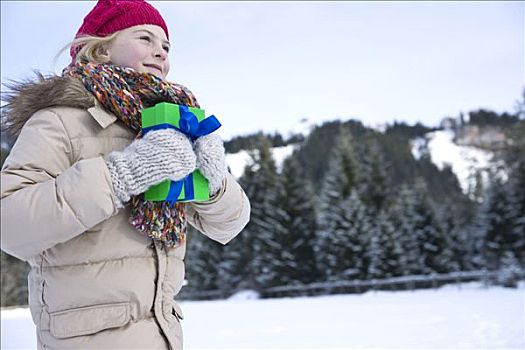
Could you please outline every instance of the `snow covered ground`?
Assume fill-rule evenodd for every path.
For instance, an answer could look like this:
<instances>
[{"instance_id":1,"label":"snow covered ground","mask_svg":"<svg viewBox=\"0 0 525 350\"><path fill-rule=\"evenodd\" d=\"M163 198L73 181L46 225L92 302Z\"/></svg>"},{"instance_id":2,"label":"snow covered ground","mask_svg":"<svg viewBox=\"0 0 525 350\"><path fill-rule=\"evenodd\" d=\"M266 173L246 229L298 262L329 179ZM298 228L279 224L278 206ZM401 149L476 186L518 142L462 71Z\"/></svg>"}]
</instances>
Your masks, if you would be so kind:
<instances>
[{"instance_id":1,"label":"snow covered ground","mask_svg":"<svg viewBox=\"0 0 525 350\"><path fill-rule=\"evenodd\" d=\"M181 302L185 318L183 322L185 349L348 349L352 348L439 349L525 349L525 284L521 284L519 289L491 288L485 289L477 283L462 284L461 290L456 286L447 286L437 290L427 290L396 292L371 292L360 295L341 295L305 298L291 298L255 300L251 297L238 297L223 301ZM1 321L1 349L35 349L34 329L28 310L24 309L2 310Z\"/></svg>"}]
</instances>

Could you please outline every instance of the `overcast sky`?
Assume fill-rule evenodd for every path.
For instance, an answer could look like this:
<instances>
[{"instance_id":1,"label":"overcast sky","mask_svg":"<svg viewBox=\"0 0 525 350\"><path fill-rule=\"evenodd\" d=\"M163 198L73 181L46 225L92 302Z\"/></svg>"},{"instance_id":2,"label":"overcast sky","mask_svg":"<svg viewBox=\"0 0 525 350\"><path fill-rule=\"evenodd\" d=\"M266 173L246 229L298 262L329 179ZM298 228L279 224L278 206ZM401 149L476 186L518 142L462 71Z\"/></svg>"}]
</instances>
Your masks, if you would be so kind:
<instances>
[{"instance_id":1,"label":"overcast sky","mask_svg":"<svg viewBox=\"0 0 525 350\"><path fill-rule=\"evenodd\" d=\"M185 85L193 91L207 114L215 114L222 122L221 135L226 138L259 130L286 132L302 118L319 123L326 120L356 118L371 126L396 120L411 123L419 121L429 126L438 125L441 118L481 108L502 112L513 112L525 83L525 11L524 2L444 2L193 2L151 1L164 17L170 30L171 52L171 69L168 79ZM32 77L31 69L60 73L69 60L68 50L53 64L54 55L73 38L84 17L94 5L96 1L1 1L1 80Z\"/></svg>"}]
</instances>

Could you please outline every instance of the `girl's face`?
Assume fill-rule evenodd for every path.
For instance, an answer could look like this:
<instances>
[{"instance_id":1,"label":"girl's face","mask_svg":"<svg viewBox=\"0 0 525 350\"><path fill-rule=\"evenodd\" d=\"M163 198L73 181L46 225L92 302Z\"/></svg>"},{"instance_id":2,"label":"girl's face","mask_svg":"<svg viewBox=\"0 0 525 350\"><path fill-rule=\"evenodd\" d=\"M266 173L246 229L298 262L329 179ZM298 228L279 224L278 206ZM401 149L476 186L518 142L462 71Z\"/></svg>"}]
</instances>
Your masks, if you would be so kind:
<instances>
[{"instance_id":1,"label":"girl's face","mask_svg":"<svg viewBox=\"0 0 525 350\"><path fill-rule=\"evenodd\" d=\"M168 54L170 45L162 28L154 25L138 25L122 30L110 44L107 50L109 60L112 64L131 68L139 72L145 72L153 74L165 80L170 68Z\"/></svg>"}]
</instances>

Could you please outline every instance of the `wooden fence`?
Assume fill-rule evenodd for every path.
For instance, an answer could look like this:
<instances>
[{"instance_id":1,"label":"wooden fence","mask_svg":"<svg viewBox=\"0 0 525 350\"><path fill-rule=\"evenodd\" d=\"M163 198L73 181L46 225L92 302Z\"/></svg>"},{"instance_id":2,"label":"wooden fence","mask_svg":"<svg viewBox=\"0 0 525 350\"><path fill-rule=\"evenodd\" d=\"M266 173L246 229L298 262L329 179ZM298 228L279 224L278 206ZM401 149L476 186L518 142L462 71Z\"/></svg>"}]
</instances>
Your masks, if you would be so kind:
<instances>
[{"instance_id":1,"label":"wooden fence","mask_svg":"<svg viewBox=\"0 0 525 350\"><path fill-rule=\"evenodd\" d=\"M361 293L373 290L409 290L429 288L437 288L446 284L457 284L460 289L463 282L480 281L486 286L493 284L502 275L501 271L480 270L476 271L455 272L444 274L414 275L383 279L338 281L297 285L276 286L262 289L257 291L262 298L268 298L302 296L309 296L348 293ZM183 289L176 298L179 300L199 300L222 299L226 298L238 291L228 292L217 290L194 292ZM518 279L525 279L525 270L515 271Z\"/></svg>"}]
</instances>

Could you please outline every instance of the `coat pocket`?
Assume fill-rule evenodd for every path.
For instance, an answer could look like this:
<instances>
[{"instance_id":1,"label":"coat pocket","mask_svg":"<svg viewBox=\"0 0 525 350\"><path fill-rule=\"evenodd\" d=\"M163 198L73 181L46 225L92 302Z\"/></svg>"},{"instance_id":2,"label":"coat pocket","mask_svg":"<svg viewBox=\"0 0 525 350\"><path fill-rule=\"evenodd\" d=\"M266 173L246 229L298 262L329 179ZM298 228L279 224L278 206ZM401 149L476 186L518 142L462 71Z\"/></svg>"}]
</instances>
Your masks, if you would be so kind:
<instances>
[{"instance_id":1,"label":"coat pocket","mask_svg":"<svg viewBox=\"0 0 525 350\"><path fill-rule=\"evenodd\" d=\"M125 326L131 320L130 307L130 303L119 303L115 304L106 304L72 309L50 313L50 331L53 336L57 338L66 338L92 334L106 329Z\"/></svg>"}]
</instances>

